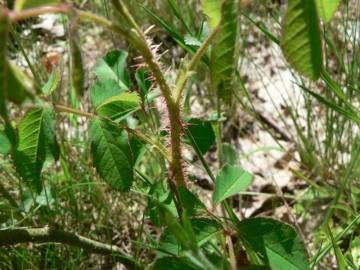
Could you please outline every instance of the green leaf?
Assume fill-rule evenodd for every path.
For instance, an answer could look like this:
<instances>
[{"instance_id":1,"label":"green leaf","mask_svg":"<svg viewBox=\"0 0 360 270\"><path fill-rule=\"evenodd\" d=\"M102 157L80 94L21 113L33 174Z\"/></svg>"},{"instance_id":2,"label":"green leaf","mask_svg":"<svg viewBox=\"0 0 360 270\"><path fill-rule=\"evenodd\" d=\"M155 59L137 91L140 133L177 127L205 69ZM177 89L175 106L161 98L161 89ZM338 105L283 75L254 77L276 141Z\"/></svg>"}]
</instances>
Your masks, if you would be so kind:
<instances>
[{"instance_id":1,"label":"green leaf","mask_svg":"<svg viewBox=\"0 0 360 270\"><path fill-rule=\"evenodd\" d=\"M318 11L318 13L320 17L324 22L328 22L331 20L341 1L339 0L315 0L317 5Z\"/></svg>"},{"instance_id":2,"label":"green leaf","mask_svg":"<svg viewBox=\"0 0 360 270\"><path fill-rule=\"evenodd\" d=\"M140 103L140 99L137 93L133 92L127 92L119 95L113 96L106 100L96 108L96 112L101 116L108 117L114 120L121 119L127 116L138 109Z\"/></svg>"},{"instance_id":3,"label":"green leaf","mask_svg":"<svg viewBox=\"0 0 360 270\"><path fill-rule=\"evenodd\" d=\"M148 15L149 14L157 23L157 24L164 28L171 37L178 45L189 53L194 54L197 50L191 46L187 45L184 40L182 34L178 32L176 27L170 23L162 19L164 18L159 17L156 13L145 7L144 8L144 9ZM208 62L208 58L207 60L205 56L205 59L202 59L203 61Z\"/></svg>"},{"instance_id":4,"label":"green leaf","mask_svg":"<svg viewBox=\"0 0 360 270\"><path fill-rule=\"evenodd\" d=\"M219 24L221 20L221 15L222 1L220 0L202 0L202 7L203 13L207 16L208 22L210 29L214 30Z\"/></svg>"},{"instance_id":5,"label":"green leaf","mask_svg":"<svg viewBox=\"0 0 360 270\"><path fill-rule=\"evenodd\" d=\"M151 269L154 270L170 270L168 269L175 270L201 270L201 268L199 268L193 265L189 260L189 259L182 257L164 257L156 260L154 264Z\"/></svg>"},{"instance_id":6,"label":"green leaf","mask_svg":"<svg viewBox=\"0 0 360 270\"><path fill-rule=\"evenodd\" d=\"M320 75L323 61L322 56L322 43L316 7L315 0L293 0L288 2L288 8L283 22L281 44L283 52L288 62L293 66L296 71L312 80L318 79Z\"/></svg>"},{"instance_id":7,"label":"green leaf","mask_svg":"<svg viewBox=\"0 0 360 270\"><path fill-rule=\"evenodd\" d=\"M97 107L107 99L113 96L118 95L125 91L125 90L121 88L117 82L113 80L96 80L94 84L91 87L90 92L91 98L91 102L94 107Z\"/></svg>"},{"instance_id":8,"label":"green leaf","mask_svg":"<svg viewBox=\"0 0 360 270\"><path fill-rule=\"evenodd\" d=\"M343 115L349 119L360 125L360 119L359 114L353 111L352 108L346 107L348 108L344 108L339 105L333 101L326 98L316 93L305 87L300 85L301 88L312 96L317 99L317 101L331 109Z\"/></svg>"},{"instance_id":9,"label":"green leaf","mask_svg":"<svg viewBox=\"0 0 360 270\"><path fill-rule=\"evenodd\" d=\"M193 241L187 232L167 207L161 203L158 202L157 205L158 208L158 212L163 223L167 225L167 229L170 233L174 235L181 245L188 249L191 249Z\"/></svg>"},{"instance_id":10,"label":"green leaf","mask_svg":"<svg viewBox=\"0 0 360 270\"><path fill-rule=\"evenodd\" d=\"M215 190L213 194L213 203L217 204L229 197L238 193L239 192L244 191L251 185L252 181L252 175L244 170L240 167L225 165L222 169L219 174L216 178L215 186Z\"/></svg>"},{"instance_id":11,"label":"green leaf","mask_svg":"<svg viewBox=\"0 0 360 270\"><path fill-rule=\"evenodd\" d=\"M221 98L228 102L230 101L232 93L232 79L234 75L235 67L235 49L236 45L238 28L237 9L237 2L234 0L229 0L224 2L223 7L222 19L220 25L220 30L217 41L212 50L210 64L210 71L213 88Z\"/></svg>"},{"instance_id":12,"label":"green leaf","mask_svg":"<svg viewBox=\"0 0 360 270\"><path fill-rule=\"evenodd\" d=\"M141 68L136 71L135 76L136 81L139 88L141 97L144 98L149 92L153 83L154 82L150 79L151 77L151 73L149 73L145 68Z\"/></svg>"},{"instance_id":13,"label":"green leaf","mask_svg":"<svg viewBox=\"0 0 360 270\"><path fill-rule=\"evenodd\" d=\"M165 230L161 235L159 242L158 250L157 254L157 258L160 258L168 256L170 254L177 256L181 255L181 246L180 244L174 235Z\"/></svg>"},{"instance_id":14,"label":"green leaf","mask_svg":"<svg viewBox=\"0 0 360 270\"><path fill-rule=\"evenodd\" d=\"M127 191L129 190L133 180L133 172L130 161L124 152L122 143L117 139L121 137L121 130L114 124L106 120L94 119L91 123L90 133L91 145L91 149L94 165L102 179L103 179L113 188L120 191Z\"/></svg>"},{"instance_id":15,"label":"green leaf","mask_svg":"<svg viewBox=\"0 0 360 270\"><path fill-rule=\"evenodd\" d=\"M344 270L348 269L347 265L346 260L338 244L335 240L331 231L327 223L326 231L329 236L331 240L332 245L334 250L335 256L338 264L339 270Z\"/></svg>"},{"instance_id":16,"label":"green leaf","mask_svg":"<svg viewBox=\"0 0 360 270\"><path fill-rule=\"evenodd\" d=\"M12 147L11 142L4 131L0 131L0 154L4 155L5 156L9 154L10 152Z\"/></svg>"},{"instance_id":17,"label":"green leaf","mask_svg":"<svg viewBox=\"0 0 360 270\"><path fill-rule=\"evenodd\" d=\"M96 63L95 72L98 79L103 83L105 81L112 80L116 82L119 86L121 90L129 90L130 84L130 80L129 75L126 69L126 61L128 53L124 51L116 50L109 52L101 59Z\"/></svg>"},{"instance_id":18,"label":"green leaf","mask_svg":"<svg viewBox=\"0 0 360 270\"><path fill-rule=\"evenodd\" d=\"M249 219L246 219L237 224L238 231L241 237L246 243L250 245L252 249L262 255L264 262L273 269L300 270L308 270L310 269L304 244L294 229L294 228L287 224L275 220L263 218L253 218Z\"/></svg>"},{"instance_id":19,"label":"green leaf","mask_svg":"<svg viewBox=\"0 0 360 270\"><path fill-rule=\"evenodd\" d=\"M197 240L199 246L201 246L208 242L216 236L220 234L222 231L222 226L216 221L211 219L203 218L196 218L191 220L191 223L196 236L196 240Z\"/></svg>"},{"instance_id":20,"label":"green leaf","mask_svg":"<svg viewBox=\"0 0 360 270\"><path fill-rule=\"evenodd\" d=\"M35 0L16 0L15 6L15 10L18 11L23 10L21 9L33 8L41 6L45 6L54 5L60 4L60 0L41 0L43 1Z\"/></svg>"},{"instance_id":21,"label":"green leaf","mask_svg":"<svg viewBox=\"0 0 360 270\"><path fill-rule=\"evenodd\" d=\"M259 265L255 265L253 266L249 266L244 269L246 270L271 270L271 268L267 266Z\"/></svg>"},{"instance_id":22,"label":"green leaf","mask_svg":"<svg viewBox=\"0 0 360 270\"><path fill-rule=\"evenodd\" d=\"M181 224L185 231L188 236L189 241L188 248L194 252L198 252L199 250L198 244L193 227L191 222L187 214L187 212L185 209L181 214Z\"/></svg>"},{"instance_id":23,"label":"green leaf","mask_svg":"<svg viewBox=\"0 0 360 270\"><path fill-rule=\"evenodd\" d=\"M91 87L91 101L94 107L98 107L99 106L108 99L129 90L130 82L129 75L126 69L126 64L127 52L118 50L108 52L101 60L97 61L94 72L98 78L95 82Z\"/></svg>"},{"instance_id":24,"label":"green leaf","mask_svg":"<svg viewBox=\"0 0 360 270\"><path fill-rule=\"evenodd\" d=\"M41 90L44 95L47 96L51 95L59 86L60 82L60 72L58 68L54 68L48 80Z\"/></svg>"},{"instance_id":25,"label":"green leaf","mask_svg":"<svg viewBox=\"0 0 360 270\"><path fill-rule=\"evenodd\" d=\"M78 97L82 97L84 93L85 89L85 81L84 77L85 71L84 71L82 55L81 51L81 47L77 30L78 19L75 14L71 19L70 24L70 41L71 63L71 73L72 85L75 90Z\"/></svg>"},{"instance_id":26,"label":"green leaf","mask_svg":"<svg viewBox=\"0 0 360 270\"><path fill-rule=\"evenodd\" d=\"M34 88L33 83L33 82L22 70L17 67L13 65L9 64L8 73L8 88L6 92L5 90L5 95L7 99L17 104L20 104L25 101L25 100L28 95L32 90Z\"/></svg>"},{"instance_id":27,"label":"green leaf","mask_svg":"<svg viewBox=\"0 0 360 270\"><path fill-rule=\"evenodd\" d=\"M5 10L2 8L0 8L0 41L1 39L0 46L0 116L4 118L6 121L7 117L7 113L5 99L5 91L7 91L8 82L7 80L8 66L6 63L6 58L7 44L9 28L10 24L9 23L8 17Z\"/></svg>"},{"instance_id":28,"label":"green leaf","mask_svg":"<svg viewBox=\"0 0 360 270\"><path fill-rule=\"evenodd\" d=\"M56 140L55 131L55 121L54 112L49 108L34 108L29 110L20 122L18 126L18 143L15 155L15 163L17 171L24 181L38 192L41 190L41 173L44 163L48 159L58 159L59 155L59 147Z\"/></svg>"},{"instance_id":29,"label":"green leaf","mask_svg":"<svg viewBox=\"0 0 360 270\"><path fill-rule=\"evenodd\" d=\"M203 246L215 237L219 235L222 231L222 227L219 223L214 220L206 218L194 218L190 220L192 229L195 234L196 241L199 246ZM163 251L165 251L172 254L177 256L181 255L182 248L179 241L177 239L171 232L169 229L166 229L160 237L158 257L163 257L167 254Z\"/></svg>"},{"instance_id":30,"label":"green leaf","mask_svg":"<svg viewBox=\"0 0 360 270\"><path fill-rule=\"evenodd\" d=\"M188 34L186 36L185 34L184 41L187 45L196 47L200 47L202 42L196 37L192 36Z\"/></svg>"},{"instance_id":31,"label":"green leaf","mask_svg":"<svg viewBox=\"0 0 360 270\"><path fill-rule=\"evenodd\" d=\"M223 164L234 165L235 165L238 163L239 155L238 157L238 152L231 144L227 143L223 143L222 145L223 151L223 157L224 159Z\"/></svg>"},{"instance_id":32,"label":"green leaf","mask_svg":"<svg viewBox=\"0 0 360 270\"><path fill-rule=\"evenodd\" d=\"M157 205L159 201L161 203L165 206L174 214L172 215L177 215L177 212L176 207L173 200L171 192L167 189L163 182L164 181L158 181L151 185L151 187L149 193L148 192L149 197L147 209L147 211L153 225L158 226L156 227L160 227L165 224L158 213L158 209Z\"/></svg>"},{"instance_id":33,"label":"green leaf","mask_svg":"<svg viewBox=\"0 0 360 270\"><path fill-rule=\"evenodd\" d=\"M211 122L195 118L192 118L188 119L184 119L187 124L186 128L189 132L192 137L199 148L202 154L205 154L211 147L214 144L215 140L215 134L211 124ZM189 144L190 144L189 139L190 141L190 138L186 138L185 142Z\"/></svg>"},{"instance_id":34,"label":"green leaf","mask_svg":"<svg viewBox=\"0 0 360 270\"><path fill-rule=\"evenodd\" d=\"M189 216L192 216L199 213L200 212L205 210L206 208L205 206L196 195L189 191L187 188L183 187L179 187L178 189L181 202L184 208Z\"/></svg>"}]
</instances>

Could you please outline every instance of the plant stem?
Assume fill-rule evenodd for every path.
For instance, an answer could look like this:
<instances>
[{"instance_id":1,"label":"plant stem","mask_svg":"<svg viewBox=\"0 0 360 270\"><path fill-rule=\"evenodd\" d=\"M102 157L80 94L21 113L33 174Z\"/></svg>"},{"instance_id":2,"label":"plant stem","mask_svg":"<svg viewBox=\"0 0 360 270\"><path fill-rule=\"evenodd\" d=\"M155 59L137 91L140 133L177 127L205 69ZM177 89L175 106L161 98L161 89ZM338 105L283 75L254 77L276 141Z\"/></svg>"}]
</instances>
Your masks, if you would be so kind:
<instances>
[{"instance_id":1,"label":"plant stem","mask_svg":"<svg viewBox=\"0 0 360 270\"><path fill-rule=\"evenodd\" d=\"M130 256L120 249L119 247L102 243L79 235L75 233L67 232L61 229L46 227L41 228L15 228L0 230L0 246L14 245L22 243L52 243L52 242L65 244L81 248L91 253L106 255L113 255L114 259L128 267L130 269L141 269L143 268L140 263L136 261Z\"/></svg>"},{"instance_id":2,"label":"plant stem","mask_svg":"<svg viewBox=\"0 0 360 270\"><path fill-rule=\"evenodd\" d=\"M128 23L135 30L136 34L135 36L130 30L127 37L134 47L138 49L149 68L152 72L155 79L164 97L169 117L170 125L170 136L171 156L171 160L170 164L171 168L171 173L170 178L175 180L177 186L186 186L185 177L182 165L181 139L183 132L180 109L179 105L176 102L172 95L171 89L166 80L160 67L160 65L157 61L146 39L145 35L127 10L124 5L118 4L120 5L114 4L116 8L118 8L120 13ZM122 31L121 34L126 31Z\"/></svg>"},{"instance_id":3,"label":"plant stem","mask_svg":"<svg viewBox=\"0 0 360 270\"><path fill-rule=\"evenodd\" d=\"M140 139L152 145L169 161L171 160L165 147L153 139L149 137L141 132L122 125L108 118L105 118L110 121L114 124L119 126ZM85 112L59 104L53 104L54 109L59 112L63 112L77 115L78 116L89 118L93 118L98 117L96 114Z\"/></svg>"},{"instance_id":4,"label":"plant stem","mask_svg":"<svg viewBox=\"0 0 360 270\"><path fill-rule=\"evenodd\" d=\"M128 21L130 26L134 27L135 31L123 29L121 26L114 24L107 19L85 11L77 10L76 11L80 18L80 19L94 22L112 30L124 36L134 47L138 49L152 72L155 79L158 84L166 103L167 109L169 115L170 125L171 149L171 159L170 163L171 169L171 178L173 178L178 186L185 186L185 176L182 165L181 141L182 133L183 133L182 126L180 108L172 96L171 90L164 76L162 71L153 54L146 40L145 36L141 30L137 25L131 15L125 8L125 12L122 4L119 4L121 13L122 15L126 15L124 19ZM47 13L57 13L68 14L71 10L71 6L67 5L59 5L61 6L46 7L42 7L30 9L19 12L9 11L8 14L9 18L14 22ZM89 117L87 114L82 116ZM74 113L69 111L67 112Z\"/></svg>"},{"instance_id":5,"label":"plant stem","mask_svg":"<svg viewBox=\"0 0 360 270\"><path fill-rule=\"evenodd\" d=\"M191 60L185 72L180 72L177 80L176 93L176 98L175 98L177 105L180 102L184 89L189 78L192 75L205 52L208 47L217 35L218 31L219 31L219 27L216 27L210 34L202 43Z\"/></svg>"},{"instance_id":6,"label":"plant stem","mask_svg":"<svg viewBox=\"0 0 360 270\"><path fill-rule=\"evenodd\" d=\"M58 6L45 6L34 8L26 9L22 11L10 11L9 10L8 15L11 21L15 22L27 19L31 17L33 17L45 14L52 13L56 13L67 14L70 10L70 6L68 5L60 5Z\"/></svg>"},{"instance_id":7,"label":"plant stem","mask_svg":"<svg viewBox=\"0 0 360 270\"><path fill-rule=\"evenodd\" d=\"M18 46L27 63L30 70L35 80L36 88L37 93L39 93L40 86L42 83L42 81L40 77L36 71L35 68L31 62L23 46L20 38L18 33L17 33L15 29L11 28L12 35L15 39Z\"/></svg>"},{"instance_id":8,"label":"plant stem","mask_svg":"<svg viewBox=\"0 0 360 270\"><path fill-rule=\"evenodd\" d=\"M85 112L72 108L62 105L58 104L53 104L54 109L59 112L64 112L77 115L80 116L88 118L92 118L96 117L96 115L88 112Z\"/></svg>"}]
</instances>

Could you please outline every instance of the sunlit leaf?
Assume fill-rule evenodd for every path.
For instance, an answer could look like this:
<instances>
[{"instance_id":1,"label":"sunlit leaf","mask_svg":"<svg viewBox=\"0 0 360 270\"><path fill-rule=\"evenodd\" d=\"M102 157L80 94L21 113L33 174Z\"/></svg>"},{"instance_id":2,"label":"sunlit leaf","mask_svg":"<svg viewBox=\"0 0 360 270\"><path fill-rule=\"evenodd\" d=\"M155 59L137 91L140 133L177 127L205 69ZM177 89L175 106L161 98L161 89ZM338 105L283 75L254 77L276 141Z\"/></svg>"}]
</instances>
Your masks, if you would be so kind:
<instances>
[{"instance_id":1,"label":"sunlit leaf","mask_svg":"<svg viewBox=\"0 0 360 270\"><path fill-rule=\"evenodd\" d=\"M221 20L221 14L222 0L202 0L202 7L203 13L207 16L208 22L209 27L213 30L218 26Z\"/></svg>"},{"instance_id":2,"label":"sunlit leaf","mask_svg":"<svg viewBox=\"0 0 360 270\"><path fill-rule=\"evenodd\" d=\"M120 94L128 90L130 85L130 80L129 75L126 69L126 64L127 52L123 51L114 50L107 53L104 57L97 61L94 72L97 77L97 79L91 87L90 91L91 97L91 101L94 107L97 107L107 100L112 97Z\"/></svg>"},{"instance_id":3,"label":"sunlit leaf","mask_svg":"<svg viewBox=\"0 0 360 270\"><path fill-rule=\"evenodd\" d=\"M102 116L109 117L114 120L123 118L127 116L139 108L140 99L137 93L132 92L132 93L127 92L119 95L113 96L107 99L96 108L97 113Z\"/></svg>"},{"instance_id":4,"label":"sunlit leaf","mask_svg":"<svg viewBox=\"0 0 360 270\"><path fill-rule=\"evenodd\" d=\"M288 8L283 22L281 44L283 52L286 58L296 71L312 80L315 80L319 78L322 66L322 43L318 17L316 7L315 0L293 0L288 2Z\"/></svg>"},{"instance_id":5,"label":"sunlit leaf","mask_svg":"<svg viewBox=\"0 0 360 270\"><path fill-rule=\"evenodd\" d=\"M129 75L126 69L126 60L128 53L123 51L114 50L109 52L101 59L96 63L95 71L94 71L98 79L102 82L109 80L112 80L116 82L122 90L128 90L130 85L130 80Z\"/></svg>"},{"instance_id":6,"label":"sunlit leaf","mask_svg":"<svg viewBox=\"0 0 360 270\"><path fill-rule=\"evenodd\" d=\"M240 167L225 165L222 169L219 174L216 178L215 186L215 190L213 196L213 203L217 204L229 197L236 194L241 191L245 191L251 184L253 179L252 175Z\"/></svg>"},{"instance_id":7,"label":"sunlit leaf","mask_svg":"<svg viewBox=\"0 0 360 270\"><path fill-rule=\"evenodd\" d=\"M325 22L329 22L332 18L339 5L341 1L339 0L315 0L317 5L319 15L321 19Z\"/></svg>"},{"instance_id":8,"label":"sunlit leaf","mask_svg":"<svg viewBox=\"0 0 360 270\"><path fill-rule=\"evenodd\" d=\"M113 96L118 95L125 91L125 90L121 89L121 88L115 80L96 80L92 85L90 89L91 100L92 106L97 107L107 99L112 97Z\"/></svg>"}]
</instances>

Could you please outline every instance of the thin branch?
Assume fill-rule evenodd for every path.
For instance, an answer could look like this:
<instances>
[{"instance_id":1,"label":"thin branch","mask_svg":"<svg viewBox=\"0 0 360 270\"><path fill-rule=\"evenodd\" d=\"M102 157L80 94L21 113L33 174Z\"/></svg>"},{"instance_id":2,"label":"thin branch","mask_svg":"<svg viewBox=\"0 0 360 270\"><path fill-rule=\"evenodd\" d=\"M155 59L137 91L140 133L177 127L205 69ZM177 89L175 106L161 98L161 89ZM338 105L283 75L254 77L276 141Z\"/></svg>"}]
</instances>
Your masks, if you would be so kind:
<instances>
[{"instance_id":1,"label":"thin branch","mask_svg":"<svg viewBox=\"0 0 360 270\"><path fill-rule=\"evenodd\" d=\"M80 116L88 118L92 118L97 116L96 115L91 113L85 112L72 108L63 105L57 104L53 104L54 109L59 112L64 112L77 115Z\"/></svg>"},{"instance_id":2,"label":"thin branch","mask_svg":"<svg viewBox=\"0 0 360 270\"><path fill-rule=\"evenodd\" d=\"M176 92L176 96L175 100L178 105L180 101L185 87L188 80L195 70L202 57L205 53L207 49L216 36L219 30L219 26L213 30L210 34L202 43L190 61L190 62L187 67L186 71L182 72L179 73L179 76L177 82Z\"/></svg>"},{"instance_id":3,"label":"thin branch","mask_svg":"<svg viewBox=\"0 0 360 270\"><path fill-rule=\"evenodd\" d=\"M70 6L68 5L61 5L57 6L45 6L27 9L26 9L22 11L8 11L8 15L11 21L15 22L27 19L33 17L41 15L50 13L54 13L67 14L70 10Z\"/></svg>"},{"instance_id":4,"label":"thin branch","mask_svg":"<svg viewBox=\"0 0 360 270\"><path fill-rule=\"evenodd\" d=\"M41 228L17 228L0 230L0 246L10 246L22 243L60 243L81 248L89 252L104 255L112 255L113 259L125 265L130 269L142 269L143 267L130 256L120 249L119 247L102 243L79 235L75 233L67 232L60 229L46 227Z\"/></svg>"},{"instance_id":5,"label":"thin branch","mask_svg":"<svg viewBox=\"0 0 360 270\"><path fill-rule=\"evenodd\" d=\"M112 122L113 124L118 126L124 129L129 133L132 134L141 140L142 140L154 146L159 152L161 154L169 161L171 161L167 149L161 144L155 140L139 131L128 127L112 120L110 118L106 118L107 120ZM58 112L63 112L77 115L82 117L91 118L99 117L98 115L91 113L78 110L73 108L58 104L53 104L54 109Z\"/></svg>"}]
</instances>

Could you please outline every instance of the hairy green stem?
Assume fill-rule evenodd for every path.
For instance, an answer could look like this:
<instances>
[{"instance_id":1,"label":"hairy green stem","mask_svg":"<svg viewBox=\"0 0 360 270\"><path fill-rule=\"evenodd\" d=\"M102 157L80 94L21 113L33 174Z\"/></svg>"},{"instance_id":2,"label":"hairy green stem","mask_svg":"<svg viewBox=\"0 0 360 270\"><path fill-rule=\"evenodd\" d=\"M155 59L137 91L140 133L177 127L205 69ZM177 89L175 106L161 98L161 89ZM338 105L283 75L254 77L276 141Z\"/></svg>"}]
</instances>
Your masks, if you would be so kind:
<instances>
[{"instance_id":1,"label":"hairy green stem","mask_svg":"<svg viewBox=\"0 0 360 270\"><path fill-rule=\"evenodd\" d=\"M114 259L128 267L130 269L142 269L143 267L129 255L116 246L105 244L79 235L75 233L68 232L60 229L48 227L44 227L42 228L15 228L0 230L0 246L7 246L30 242L37 243L60 243L81 248L91 253L106 255L112 255Z\"/></svg>"},{"instance_id":2,"label":"hairy green stem","mask_svg":"<svg viewBox=\"0 0 360 270\"><path fill-rule=\"evenodd\" d=\"M124 36L141 54L152 72L155 79L158 84L166 103L168 113L170 122L171 154L171 159L170 163L171 169L171 176L175 181L177 186L185 186L185 176L182 165L181 139L183 131L182 126L180 109L172 95L170 87L167 82L160 67L155 58L146 40L145 36L130 14L121 3L116 4L117 1L113 1L114 5L120 12L120 13L128 23L130 27L134 27L134 31L131 29L126 29L104 18L88 12L77 10L76 11L81 20L91 21L116 32ZM17 12L9 11L9 17L13 22L48 13L57 13L68 14L71 10L71 6L67 5L60 5L62 6L42 7Z\"/></svg>"},{"instance_id":3,"label":"hairy green stem","mask_svg":"<svg viewBox=\"0 0 360 270\"><path fill-rule=\"evenodd\" d=\"M117 1L113 1L114 6L118 9L119 12L131 27L135 30L136 34L132 34L130 30L129 40L141 54L144 60L152 72L155 79L158 84L164 98L169 116L170 126L170 136L171 156L171 160L170 164L171 168L171 173L170 177L174 179L177 186L186 186L185 177L182 164L181 137L182 139L183 132L180 109L172 95L171 89L164 76L163 72L160 67L160 65L157 61L148 43L144 34L124 5Z\"/></svg>"}]
</instances>

